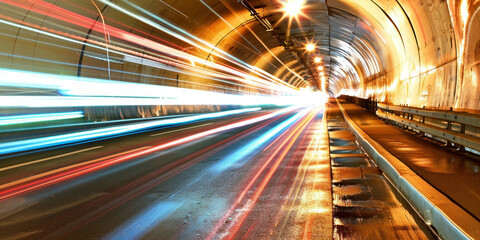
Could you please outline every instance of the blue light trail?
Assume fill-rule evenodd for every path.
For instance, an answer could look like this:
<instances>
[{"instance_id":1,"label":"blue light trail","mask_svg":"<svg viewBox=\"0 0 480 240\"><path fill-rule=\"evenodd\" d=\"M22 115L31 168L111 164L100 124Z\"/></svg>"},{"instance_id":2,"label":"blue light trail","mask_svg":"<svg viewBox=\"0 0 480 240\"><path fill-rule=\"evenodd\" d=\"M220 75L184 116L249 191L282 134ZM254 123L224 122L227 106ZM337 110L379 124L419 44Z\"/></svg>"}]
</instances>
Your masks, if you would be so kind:
<instances>
[{"instance_id":1,"label":"blue light trail","mask_svg":"<svg viewBox=\"0 0 480 240\"><path fill-rule=\"evenodd\" d=\"M10 116L6 116L0 117L0 126L13 125L18 124L29 123L49 121L60 120L79 118L81 118L84 116L82 111L76 111L74 112L49 113L39 114L30 114Z\"/></svg>"},{"instance_id":2,"label":"blue light trail","mask_svg":"<svg viewBox=\"0 0 480 240\"><path fill-rule=\"evenodd\" d=\"M237 150L213 166L212 170L216 172L221 172L229 168L236 166L240 166L244 164L248 158L248 155L262 147L267 142L275 137L291 125L311 111L311 108L306 108L281 123L262 135L256 139L249 142L248 144Z\"/></svg>"},{"instance_id":3,"label":"blue light trail","mask_svg":"<svg viewBox=\"0 0 480 240\"><path fill-rule=\"evenodd\" d=\"M171 119L165 119L147 122L138 123L97 129L51 136L29 139L8 142L0 143L0 154L8 154L25 151L35 150L62 145L78 143L86 141L92 141L120 136L133 133L155 127L168 126L174 126L174 125L191 123L197 121L215 118L237 114L262 110L259 108L246 108L248 109L243 109L227 111L190 116Z\"/></svg>"}]
</instances>

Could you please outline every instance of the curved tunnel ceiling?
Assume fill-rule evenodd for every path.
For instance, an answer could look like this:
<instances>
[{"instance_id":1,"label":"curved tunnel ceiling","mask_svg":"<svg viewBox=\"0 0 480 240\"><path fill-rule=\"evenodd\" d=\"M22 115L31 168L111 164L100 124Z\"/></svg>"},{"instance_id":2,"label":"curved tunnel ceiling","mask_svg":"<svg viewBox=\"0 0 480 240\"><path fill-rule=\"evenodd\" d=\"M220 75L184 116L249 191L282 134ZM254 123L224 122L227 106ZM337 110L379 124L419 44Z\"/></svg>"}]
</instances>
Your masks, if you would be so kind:
<instances>
[{"instance_id":1,"label":"curved tunnel ceiling","mask_svg":"<svg viewBox=\"0 0 480 240\"><path fill-rule=\"evenodd\" d=\"M470 17L477 19L478 1L457 1L353 0L304 1L302 13L294 18L286 17L282 9L286 3L299 0L175 0L165 1L101 0L84 1L0 0L1 39L3 43L0 47L0 67L61 74L169 85L181 82L190 87L210 90L221 89L226 92L255 92L269 94L283 91L266 86L258 87L241 80L249 76L263 78L291 89L310 87L337 95L345 92L389 102L445 108L453 105L462 109L465 101L458 94L470 94L464 80L457 85L458 75L463 76L463 50ZM307 43L315 43L315 51L305 51ZM467 2L467 13L461 11L463 2ZM117 52L136 54L127 58ZM444 87L438 89L436 81L440 81ZM320 64L313 61L317 57L321 58ZM181 67L184 71L175 71L174 67ZM234 71L233 78L224 77ZM169 63L170 67L158 68Z\"/></svg>"}]
</instances>

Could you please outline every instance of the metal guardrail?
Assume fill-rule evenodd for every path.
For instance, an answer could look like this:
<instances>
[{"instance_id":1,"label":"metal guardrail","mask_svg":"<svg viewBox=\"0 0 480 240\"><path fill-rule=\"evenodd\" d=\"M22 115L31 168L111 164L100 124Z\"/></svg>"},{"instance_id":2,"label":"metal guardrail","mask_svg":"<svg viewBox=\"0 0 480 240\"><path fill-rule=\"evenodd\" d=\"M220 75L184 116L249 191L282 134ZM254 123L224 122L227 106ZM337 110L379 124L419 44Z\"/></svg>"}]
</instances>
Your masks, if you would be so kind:
<instances>
[{"instance_id":1,"label":"metal guardrail","mask_svg":"<svg viewBox=\"0 0 480 240\"><path fill-rule=\"evenodd\" d=\"M376 113L378 117L401 125L405 127L409 127L423 133L429 134L438 138L443 139L449 144L453 143L459 145L460 148L465 147L480 151L480 137L466 133L466 129L480 129L480 116L472 114L440 110L432 110L389 105L378 103ZM457 129L453 129L455 125Z\"/></svg>"},{"instance_id":2,"label":"metal guardrail","mask_svg":"<svg viewBox=\"0 0 480 240\"><path fill-rule=\"evenodd\" d=\"M434 188L410 169L410 168L389 152L369 136L355 123L350 118L345 110L339 102L337 102L342 114L347 122L348 127L362 147L376 163L393 185L397 189L428 224L434 227L442 239L480 239L480 223L474 218L453 202L447 197ZM386 115L390 117L394 115ZM384 106L378 106L379 108Z\"/></svg>"}]
</instances>

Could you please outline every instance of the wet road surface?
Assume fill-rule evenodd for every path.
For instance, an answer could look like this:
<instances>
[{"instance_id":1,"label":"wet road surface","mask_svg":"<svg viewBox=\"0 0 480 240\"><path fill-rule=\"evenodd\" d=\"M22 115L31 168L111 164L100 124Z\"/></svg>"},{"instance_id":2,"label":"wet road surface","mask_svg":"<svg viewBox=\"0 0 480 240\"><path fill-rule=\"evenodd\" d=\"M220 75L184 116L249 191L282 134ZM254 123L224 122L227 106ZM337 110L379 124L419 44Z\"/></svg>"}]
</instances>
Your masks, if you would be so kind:
<instances>
[{"instance_id":1,"label":"wet road surface","mask_svg":"<svg viewBox=\"0 0 480 240\"><path fill-rule=\"evenodd\" d=\"M347 207L338 202L361 204L352 200L344 201L347 195L356 196L358 190L340 189L353 178L340 170L350 164L346 159L340 161L335 154L341 154L345 149L330 153L327 127L322 108L290 108L265 110L174 127L14 157L3 157L0 164L0 239L301 239L326 239L348 237L338 234L339 222L348 223L339 213L338 209ZM382 190L369 201L372 206L393 212L390 227L424 238L415 222L394 219L412 219L393 194ZM366 222L386 216L376 212L367 216L359 216ZM367 179L381 178L377 170L370 170ZM354 223L351 231L365 231ZM379 232L377 226L369 225L371 232ZM339 147L336 140L331 136L332 147ZM362 189L372 187L351 184L352 188L358 187ZM333 200L331 172L333 170Z\"/></svg>"},{"instance_id":2,"label":"wet road surface","mask_svg":"<svg viewBox=\"0 0 480 240\"><path fill-rule=\"evenodd\" d=\"M248 239L278 235L298 238L306 234L310 236L331 236L330 181L327 177L323 183L314 184L314 177L330 176L328 165L307 178L305 167L320 162L318 147L328 147L327 142L320 143L317 136L318 126L322 120L322 109L308 109L302 108L288 111L264 120L208 135L155 151L147 150L215 129L266 115L280 110L269 110L212 121L205 121L171 129L166 129L37 153L2 159L0 182L0 238L5 239L217 239L225 238ZM305 197L305 189L318 195L316 201Z\"/></svg>"}]
</instances>

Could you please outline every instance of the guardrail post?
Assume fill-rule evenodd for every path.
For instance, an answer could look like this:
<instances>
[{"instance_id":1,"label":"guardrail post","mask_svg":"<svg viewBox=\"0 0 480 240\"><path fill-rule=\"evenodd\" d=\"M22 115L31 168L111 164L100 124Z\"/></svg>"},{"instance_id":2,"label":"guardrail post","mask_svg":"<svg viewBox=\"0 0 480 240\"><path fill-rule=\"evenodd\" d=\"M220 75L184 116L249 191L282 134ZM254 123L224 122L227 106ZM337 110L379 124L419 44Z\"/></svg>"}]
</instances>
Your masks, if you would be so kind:
<instances>
[{"instance_id":1,"label":"guardrail post","mask_svg":"<svg viewBox=\"0 0 480 240\"><path fill-rule=\"evenodd\" d=\"M444 146L445 147L455 147L454 143L453 143L450 141L448 139ZM447 121L447 125L446 128L447 130L451 130L451 125L452 127L451 121Z\"/></svg>"},{"instance_id":2,"label":"guardrail post","mask_svg":"<svg viewBox=\"0 0 480 240\"><path fill-rule=\"evenodd\" d=\"M377 103L377 117L390 125L405 129L409 129L413 131L421 137L433 136L434 139L438 138L445 143L444 147L448 147L453 150L466 151L465 149L471 149L480 151L480 137L467 133L466 129L467 125L472 126L476 128L480 128L480 115L463 113L450 112L446 112L442 110L426 109L426 106L422 109L418 108L408 107L403 104L397 106ZM443 126L438 126L438 123L442 123ZM458 131L456 125L460 125Z\"/></svg>"},{"instance_id":3,"label":"guardrail post","mask_svg":"<svg viewBox=\"0 0 480 240\"><path fill-rule=\"evenodd\" d=\"M460 133L465 134L466 126L465 124L461 124L461 126ZM465 147L463 145L459 145L459 147L455 150L458 151L465 151Z\"/></svg>"}]
</instances>

